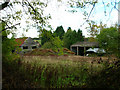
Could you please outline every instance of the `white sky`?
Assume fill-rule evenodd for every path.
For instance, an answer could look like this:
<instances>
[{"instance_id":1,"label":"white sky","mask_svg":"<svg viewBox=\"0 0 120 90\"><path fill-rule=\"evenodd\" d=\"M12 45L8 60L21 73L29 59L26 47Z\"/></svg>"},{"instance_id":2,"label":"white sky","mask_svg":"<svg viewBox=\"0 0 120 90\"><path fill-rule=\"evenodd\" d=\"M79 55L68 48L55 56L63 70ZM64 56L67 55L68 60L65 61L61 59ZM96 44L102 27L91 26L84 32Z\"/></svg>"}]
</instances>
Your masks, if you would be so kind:
<instances>
[{"instance_id":1,"label":"white sky","mask_svg":"<svg viewBox=\"0 0 120 90\"><path fill-rule=\"evenodd\" d=\"M51 0L51 2L49 2L48 6L45 10L45 14L49 14L50 13L52 18L53 19L49 20L49 23L52 27L54 31L57 27L57 26L61 26L62 25L65 31L66 31L68 27L71 27L72 29L78 31L76 30L81 29L83 31L83 35L85 35L85 37L88 37L88 33L86 29L84 28L88 26L86 22L83 27L79 26L82 25L84 21L83 19L84 17L81 12L80 8L75 8L75 10L79 11L74 13L68 12L68 10L72 10L72 8L68 7L67 3L66 5L67 0L61 3L62 2L57 2L57 0ZM111 14L110 15L110 19L109 17L109 13L111 9L111 7L107 8L108 14L107 12L107 16L105 16L104 11L104 5L100 2L101 3L97 4L90 17L90 19L96 21L98 24L101 20L104 24L107 24L107 26L110 26L118 22L118 11L114 9L113 9ZM15 33L17 33L17 37L21 37L23 32L26 35L24 36L31 37L38 37L37 29L33 27L29 27L31 28L26 32L20 29ZM26 24L25 25L24 18L21 22L23 26L24 28ZM89 11L92 9L90 8L87 10ZM112 1L110 0L103 0L106 1ZM10 34L9 38L11 36ZM116 0L118 1L120 0Z\"/></svg>"},{"instance_id":2,"label":"white sky","mask_svg":"<svg viewBox=\"0 0 120 90\"><path fill-rule=\"evenodd\" d=\"M74 13L68 12L66 11L68 10L72 10L72 8L70 8L64 3L62 3L62 5L57 2L55 1L57 0L53 0L52 2L48 4L48 7L45 12L48 13L50 13L52 17L53 18L49 21L53 28L55 30L57 27L58 26L62 25L65 31L66 31L68 27L70 27L74 30L78 30L80 28L83 32L83 36L84 34L87 38L88 34L87 36L88 33L86 29L85 29L88 25L87 23L83 24L85 25L81 27L81 24L82 26L83 22L86 22L83 19L84 17L81 12L80 8L76 8L75 10L79 11ZM108 25L109 26L110 26L118 22L118 11L114 9L113 9L111 14L110 15L110 19L109 17L109 13L111 9L111 6L108 8L105 9L109 12L107 12L107 16L105 16L104 11L104 5L102 4L102 0L98 0L101 2L97 4L95 8L91 14L90 19L96 21L98 23L100 23L101 20L103 23ZM106 1L108 2L112 0L104 0L104 2ZM90 9L92 8L88 9L88 11L92 10ZM59 8L58 6L59 4Z\"/></svg>"}]
</instances>

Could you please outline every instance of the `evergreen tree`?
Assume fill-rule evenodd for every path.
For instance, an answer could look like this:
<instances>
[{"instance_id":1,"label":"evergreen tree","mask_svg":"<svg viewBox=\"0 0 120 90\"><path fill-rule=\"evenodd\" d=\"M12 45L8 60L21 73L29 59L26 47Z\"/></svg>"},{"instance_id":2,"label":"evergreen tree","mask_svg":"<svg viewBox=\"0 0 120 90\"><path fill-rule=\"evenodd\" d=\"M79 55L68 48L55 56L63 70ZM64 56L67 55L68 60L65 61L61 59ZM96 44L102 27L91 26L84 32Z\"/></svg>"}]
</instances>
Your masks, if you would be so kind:
<instances>
[{"instance_id":1,"label":"evergreen tree","mask_svg":"<svg viewBox=\"0 0 120 90\"><path fill-rule=\"evenodd\" d=\"M83 41L84 37L82 35L82 31L79 30L77 33L76 30L72 31L73 30L69 27L67 31L64 35L63 39L64 47L65 47L69 49L70 49L70 46L75 43L78 42Z\"/></svg>"},{"instance_id":2,"label":"evergreen tree","mask_svg":"<svg viewBox=\"0 0 120 90\"><path fill-rule=\"evenodd\" d=\"M64 39L63 38L65 32L62 26L58 26L60 27L57 27L54 33L57 37L58 35L60 39Z\"/></svg>"},{"instance_id":3,"label":"evergreen tree","mask_svg":"<svg viewBox=\"0 0 120 90\"><path fill-rule=\"evenodd\" d=\"M42 29L41 39L41 43L42 45L47 42L52 40L53 38L53 36L51 31L48 31L44 29L43 31Z\"/></svg>"},{"instance_id":4,"label":"evergreen tree","mask_svg":"<svg viewBox=\"0 0 120 90\"><path fill-rule=\"evenodd\" d=\"M84 38L82 34L82 30L78 29L77 36L77 41L84 41Z\"/></svg>"}]
</instances>

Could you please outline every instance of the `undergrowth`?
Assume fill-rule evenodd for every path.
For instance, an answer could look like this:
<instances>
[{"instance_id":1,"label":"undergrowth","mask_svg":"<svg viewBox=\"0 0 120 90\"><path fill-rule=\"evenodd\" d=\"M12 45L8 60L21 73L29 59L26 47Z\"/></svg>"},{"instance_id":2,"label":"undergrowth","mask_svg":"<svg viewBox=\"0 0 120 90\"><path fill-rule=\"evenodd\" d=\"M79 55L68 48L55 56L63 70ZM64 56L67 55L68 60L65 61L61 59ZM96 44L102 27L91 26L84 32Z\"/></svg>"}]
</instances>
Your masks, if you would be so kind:
<instances>
[{"instance_id":1,"label":"undergrowth","mask_svg":"<svg viewBox=\"0 0 120 90\"><path fill-rule=\"evenodd\" d=\"M64 60L66 61L61 60L58 64L49 64L51 63L43 64L42 63L40 64L34 63L24 62L20 59L16 59L18 60L3 60L3 88L120 88L120 77L119 79L120 73L120 67L119 62L114 64L102 63L103 66L104 64L104 68L101 70L94 73L92 73L91 69L87 64L83 63L73 63L69 61Z\"/></svg>"}]
</instances>

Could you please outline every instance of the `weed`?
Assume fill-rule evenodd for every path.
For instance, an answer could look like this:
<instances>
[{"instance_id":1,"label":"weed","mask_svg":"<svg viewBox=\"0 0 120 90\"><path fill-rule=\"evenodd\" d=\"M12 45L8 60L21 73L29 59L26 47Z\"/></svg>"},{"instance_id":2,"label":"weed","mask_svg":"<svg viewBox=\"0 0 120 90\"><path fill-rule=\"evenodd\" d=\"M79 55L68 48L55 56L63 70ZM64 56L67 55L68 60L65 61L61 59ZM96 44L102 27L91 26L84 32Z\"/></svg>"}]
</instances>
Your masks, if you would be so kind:
<instances>
[{"instance_id":1,"label":"weed","mask_svg":"<svg viewBox=\"0 0 120 90\"><path fill-rule=\"evenodd\" d=\"M27 56L29 57L23 57L23 60L18 60L14 61L4 60L3 63L3 88L45 88L70 88L74 87L81 88L90 88L97 87L95 88L105 87L109 87L113 88L115 87L119 88L120 84L119 85L120 79L118 78L120 75L120 70L119 63L117 64L110 63L104 62L100 64L99 64L95 62L91 64L90 62L89 64L89 60L87 61L91 57L87 58L83 57L85 58L79 59L77 56L76 58L80 60L76 60L76 62L74 57L74 60L70 58L74 56L69 57L65 58L67 57L46 57L39 57L35 56L33 57ZM86 62L84 61L82 61L84 60L86 59L86 60ZM18 62L22 63L20 64L20 66Z\"/></svg>"}]
</instances>

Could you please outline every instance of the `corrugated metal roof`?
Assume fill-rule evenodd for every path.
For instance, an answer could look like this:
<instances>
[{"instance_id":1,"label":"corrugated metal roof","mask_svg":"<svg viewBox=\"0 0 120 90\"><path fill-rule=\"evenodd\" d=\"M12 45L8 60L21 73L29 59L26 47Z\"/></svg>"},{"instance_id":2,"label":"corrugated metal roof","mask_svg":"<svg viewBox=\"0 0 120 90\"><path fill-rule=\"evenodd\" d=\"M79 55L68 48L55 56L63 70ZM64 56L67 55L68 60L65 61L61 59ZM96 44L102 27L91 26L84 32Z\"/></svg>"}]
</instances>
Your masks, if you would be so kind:
<instances>
[{"instance_id":1,"label":"corrugated metal roof","mask_svg":"<svg viewBox=\"0 0 120 90\"><path fill-rule=\"evenodd\" d=\"M85 42L78 42L70 46L73 47L77 47L75 46L84 47L93 47L94 46L98 47L99 46L98 42L89 42L83 41Z\"/></svg>"}]
</instances>

